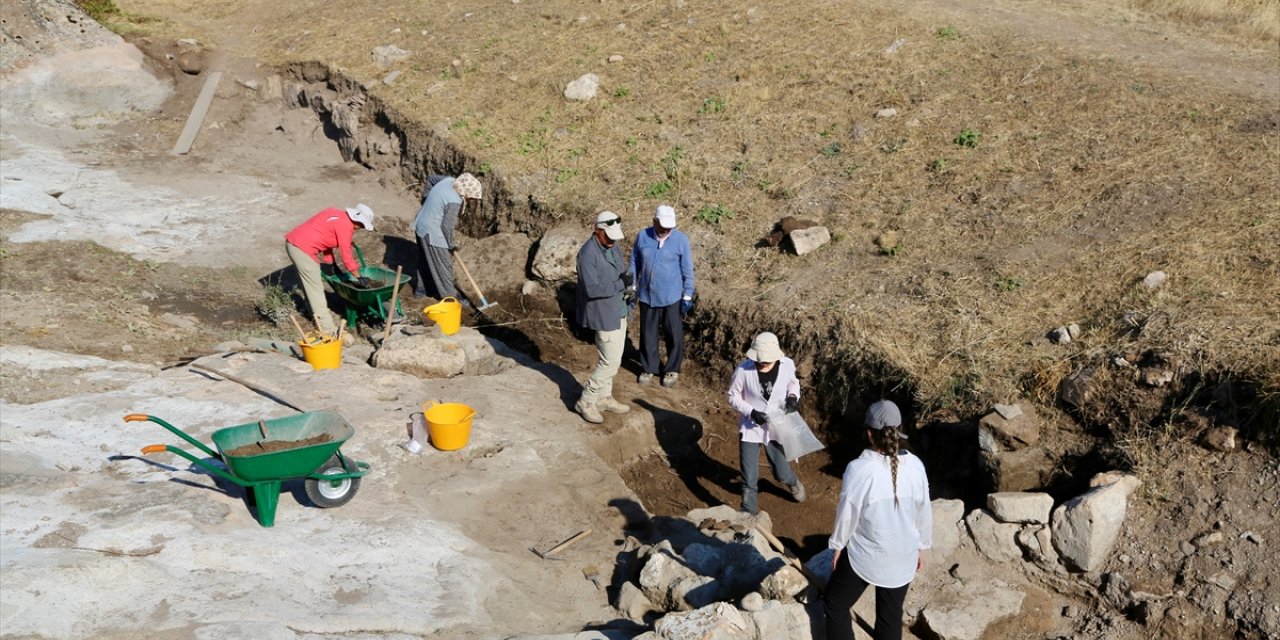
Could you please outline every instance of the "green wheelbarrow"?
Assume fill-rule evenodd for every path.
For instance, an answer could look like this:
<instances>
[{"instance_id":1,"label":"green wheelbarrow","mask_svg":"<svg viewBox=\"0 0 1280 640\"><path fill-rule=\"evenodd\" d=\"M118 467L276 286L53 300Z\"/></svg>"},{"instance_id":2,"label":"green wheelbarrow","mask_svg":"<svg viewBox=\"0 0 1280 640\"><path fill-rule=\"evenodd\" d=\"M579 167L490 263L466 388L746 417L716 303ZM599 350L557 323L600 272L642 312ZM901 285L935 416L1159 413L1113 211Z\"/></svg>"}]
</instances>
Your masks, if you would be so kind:
<instances>
[{"instance_id":1,"label":"green wheelbarrow","mask_svg":"<svg viewBox=\"0 0 1280 640\"><path fill-rule=\"evenodd\" d=\"M396 271L380 267L367 265L358 246L353 245L361 265L360 276L370 279L375 285L369 288L362 288L342 273L324 274L323 279L331 285L335 293L344 300L346 323L353 330L359 317L375 317L386 323L388 314L387 307L396 288L407 284L412 276L403 273L396 283ZM401 302L397 298L395 315L403 315Z\"/></svg>"},{"instance_id":2,"label":"green wheelbarrow","mask_svg":"<svg viewBox=\"0 0 1280 640\"><path fill-rule=\"evenodd\" d=\"M150 445L142 449L143 454L169 452L181 456L211 474L246 489L249 499L256 504L260 525L272 528L283 480L303 477L305 493L314 504L322 508L338 507L350 501L356 495L361 477L368 473L372 465L347 458L338 450L354 433L354 429L342 416L332 411L315 411L286 417L227 427L213 432L212 438L216 451L160 418L144 414L131 414L124 417L125 422L149 421L158 424L225 465L225 470L174 445Z\"/></svg>"}]
</instances>

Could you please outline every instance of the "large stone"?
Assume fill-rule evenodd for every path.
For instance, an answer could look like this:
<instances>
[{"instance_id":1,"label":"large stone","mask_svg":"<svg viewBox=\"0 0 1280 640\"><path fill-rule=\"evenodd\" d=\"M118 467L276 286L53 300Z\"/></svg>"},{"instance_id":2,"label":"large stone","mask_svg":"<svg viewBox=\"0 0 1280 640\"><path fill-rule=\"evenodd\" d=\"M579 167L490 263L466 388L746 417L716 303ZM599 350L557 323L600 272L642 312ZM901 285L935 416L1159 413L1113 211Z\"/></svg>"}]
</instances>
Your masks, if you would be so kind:
<instances>
[{"instance_id":1,"label":"large stone","mask_svg":"<svg viewBox=\"0 0 1280 640\"><path fill-rule=\"evenodd\" d=\"M695 543L687 546L682 554L687 566L699 575L708 576L718 576L725 563L725 555L723 547L718 547L700 543Z\"/></svg>"},{"instance_id":2,"label":"large stone","mask_svg":"<svg viewBox=\"0 0 1280 640\"><path fill-rule=\"evenodd\" d=\"M990 560L997 563L1007 562L1021 558L1021 553L1015 539L1020 528L1017 524L1002 523L995 520L989 511L977 508L964 519L979 551Z\"/></svg>"},{"instance_id":3,"label":"large stone","mask_svg":"<svg viewBox=\"0 0 1280 640\"><path fill-rule=\"evenodd\" d=\"M681 578L671 585L670 594L670 602L676 604L676 609L683 610L697 609L726 598L726 591L723 585L712 577L694 575L696 576Z\"/></svg>"},{"instance_id":4,"label":"large stone","mask_svg":"<svg viewBox=\"0 0 1280 640\"><path fill-rule=\"evenodd\" d=\"M990 625L1000 620L1018 614L1025 596L1022 592L999 580L983 580L966 583L952 583L943 588L920 613L925 624L938 640L979 640Z\"/></svg>"},{"instance_id":5,"label":"large stone","mask_svg":"<svg viewBox=\"0 0 1280 640\"><path fill-rule=\"evenodd\" d=\"M986 477L988 492L1015 492L1039 489L1047 484L1055 467L1054 461L1038 448L1027 448L1017 451L1007 451L995 453L982 451L979 458Z\"/></svg>"},{"instance_id":6,"label":"large stone","mask_svg":"<svg viewBox=\"0 0 1280 640\"><path fill-rule=\"evenodd\" d=\"M810 618L803 605L796 602L782 602L771 600L764 602L760 610L750 614L749 618L755 629L755 637L764 640L811 640Z\"/></svg>"},{"instance_id":7,"label":"large stone","mask_svg":"<svg viewBox=\"0 0 1280 640\"><path fill-rule=\"evenodd\" d=\"M753 624L746 619L743 614L730 604L723 602L718 602L688 613L668 614L655 623L655 632L666 640L751 640L755 637Z\"/></svg>"},{"instance_id":8,"label":"large stone","mask_svg":"<svg viewBox=\"0 0 1280 640\"><path fill-rule=\"evenodd\" d=\"M805 562L804 566L809 575L813 577L820 589L824 589L833 571L833 562L834 550L827 548L822 551ZM937 538L935 533L935 549L937 542Z\"/></svg>"},{"instance_id":9,"label":"large stone","mask_svg":"<svg viewBox=\"0 0 1280 640\"><path fill-rule=\"evenodd\" d=\"M642 622L646 614L657 609L654 605L635 583L627 581L623 583L619 589L615 607L622 615L633 621Z\"/></svg>"},{"instance_id":10,"label":"large stone","mask_svg":"<svg viewBox=\"0 0 1280 640\"><path fill-rule=\"evenodd\" d=\"M700 578L671 552L664 550L650 554L640 575L640 586L645 596L661 610L668 611L682 610L687 606L683 598L684 594L698 585L688 583L683 590L678 584L687 580L695 580Z\"/></svg>"},{"instance_id":11,"label":"large stone","mask_svg":"<svg viewBox=\"0 0 1280 640\"><path fill-rule=\"evenodd\" d=\"M597 95L599 84L599 78L594 74L589 73L581 76L568 84L564 92L565 98L576 101L589 101Z\"/></svg>"},{"instance_id":12,"label":"large stone","mask_svg":"<svg viewBox=\"0 0 1280 640\"><path fill-rule=\"evenodd\" d=\"M1021 528L1017 534L1016 539L1017 544L1034 563L1047 570L1060 569L1058 552L1052 546L1050 528L1046 525L1028 525Z\"/></svg>"},{"instance_id":13,"label":"large stone","mask_svg":"<svg viewBox=\"0 0 1280 640\"><path fill-rule=\"evenodd\" d=\"M525 281L532 241L528 236L522 233L498 233L465 244L458 254L462 256L473 277L491 301L495 293L501 291L513 291L520 287ZM469 296L472 290L466 282L463 288Z\"/></svg>"},{"instance_id":14,"label":"large stone","mask_svg":"<svg viewBox=\"0 0 1280 640\"><path fill-rule=\"evenodd\" d=\"M1048 524L1053 506L1053 498L1049 494L1030 492L1001 492L989 494L987 498L987 507L998 521L1008 523L1021 523Z\"/></svg>"},{"instance_id":15,"label":"large stone","mask_svg":"<svg viewBox=\"0 0 1280 640\"><path fill-rule=\"evenodd\" d=\"M1025 401L1016 403L1017 411L1006 410L1003 414L1000 410L992 411L979 420L979 443L982 450L987 452L1014 451L1035 445L1039 442L1040 422L1033 405Z\"/></svg>"},{"instance_id":16,"label":"large stone","mask_svg":"<svg viewBox=\"0 0 1280 640\"><path fill-rule=\"evenodd\" d=\"M576 279L576 257L579 250L588 237L588 233L580 228L571 226L559 226L546 231L538 243L532 267L534 276L545 281L564 281Z\"/></svg>"},{"instance_id":17,"label":"large stone","mask_svg":"<svg viewBox=\"0 0 1280 640\"><path fill-rule=\"evenodd\" d=\"M931 502L932 513L933 535L931 553L934 560L942 560L950 556L960 544L962 532L960 524L966 513L963 501L957 500L938 499Z\"/></svg>"},{"instance_id":18,"label":"large stone","mask_svg":"<svg viewBox=\"0 0 1280 640\"><path fill-rule=\"evenodd\" d=\"M789 236L793 247L797 255L804 255L812 252L831 241L831 236L829 230L823 226L815 226L809 228L793 230Z\"/></svg>"},{"instance_id":19,"label":"large stone","mask_svg":"<svg viewBox=\"0 0 1280 640\"><path fill-rule=\"evenodd\" d=\"M1127 510L1127 498L1141 483L1135 476L1124 476L1117 481L1097 487L1061 505L1052 514L1052 539L1053 545L1069 568L1079 571L1092 572L1100 569L1112 550L1120 532Z\"/></svg>"},{"instance_id":20,"label":"large stone","mask_svg":"<svg viewBox=\"0 0 1280 640\"><path fill-rule=\"evenodd\" d=\"M384 69L390 68L396 63L404 60L410 57L411 53L394 45L384 45L373 48L371 55L374 63L378 66Z\"/></svg>"},{"instance_id":21,"label":"large stone","mask_svg":"<svg viewBox=\"0 0 1280 640\"><path fill-rule=\"evenodd\" d=\"M808 586L808 581L800 571L790 565L785 565L772 573L763 580L760 587L760 592L765 599L772 600L789 600L804 592Z\"/></svg>"},{"instance_id":22,"label":"large stone","mask_svg":"<svg viewBox=\"0 0 1280 640\"><path fill-rule=\"evenodd\" d=\"M410 334L403 328L394 331L382 344L374 359L375 365L379 368L395 370L426 378L447 378L463 374L466 370L467 360L466 352L461 342L449 336L440 335L438 331Z\"/></svg>"}]
</instances>

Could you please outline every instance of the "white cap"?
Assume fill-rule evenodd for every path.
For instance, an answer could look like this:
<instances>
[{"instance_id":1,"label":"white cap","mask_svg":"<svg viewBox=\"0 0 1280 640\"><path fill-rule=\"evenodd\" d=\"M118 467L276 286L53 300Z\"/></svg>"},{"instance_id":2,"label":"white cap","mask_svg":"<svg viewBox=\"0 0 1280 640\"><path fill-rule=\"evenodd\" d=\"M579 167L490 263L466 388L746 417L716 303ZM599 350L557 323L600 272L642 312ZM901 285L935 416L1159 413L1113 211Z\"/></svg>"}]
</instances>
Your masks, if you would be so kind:
<instances>
[{"instance_id":1,"label":"white cap","mask_svg":"<svg viewBox=\"0 0 1280 640\"><path fill-rule=\"evenodd\" d=\"M675 209L668 205L659 205L656 210L655 217L659 225L666 229L671 229L677 226Z\"/></svg>"},{"instance_id":2,"label":"white cap","mask_svg":"<svg viewBox=\"0 0 1280 640\"><path fill-rule=\"evenodd\" d=\"M374 213L370 207L361 203L352 208L347 208L346 211L352 221L359 223L366 229L372 231L374 227L373 226Z\"/></svg>"},{"instance_id":3,"label":"white cap","mask_svg":"<svg viewBox=\"0 0 1280 640\"><path fill-rule=\"evenodd\" d=\"M596 216L595 227L599 229L604 229L608 238L615 241L623 239L624 235L621 226L621 222L618 215L609 211L603 211Z\"/></svg>"}]
</instances>

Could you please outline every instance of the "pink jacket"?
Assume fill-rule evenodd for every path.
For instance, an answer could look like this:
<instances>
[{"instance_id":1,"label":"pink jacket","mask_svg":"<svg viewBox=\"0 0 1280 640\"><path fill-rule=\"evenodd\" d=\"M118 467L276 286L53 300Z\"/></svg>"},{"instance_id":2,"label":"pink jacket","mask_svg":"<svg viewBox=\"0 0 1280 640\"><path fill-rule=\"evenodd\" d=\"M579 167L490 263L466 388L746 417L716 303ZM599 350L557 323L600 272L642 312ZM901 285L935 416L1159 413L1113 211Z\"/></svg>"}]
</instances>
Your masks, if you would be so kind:
<instances>
[{"instance_id":1,"label":"pink jacket","mask_svg":"<svg viewBox=\"0 0 1280 640\"><path fill-rule=\"evenodd\" d=\"M352 242L355 225L345 210L338 208L327 208L314 215L285 235L286 241L302 250L319 263L330 264L334 262L334 248L338 249L347 271L359 276L359 265L353 253Z\"/></svg>"}]
</instances>

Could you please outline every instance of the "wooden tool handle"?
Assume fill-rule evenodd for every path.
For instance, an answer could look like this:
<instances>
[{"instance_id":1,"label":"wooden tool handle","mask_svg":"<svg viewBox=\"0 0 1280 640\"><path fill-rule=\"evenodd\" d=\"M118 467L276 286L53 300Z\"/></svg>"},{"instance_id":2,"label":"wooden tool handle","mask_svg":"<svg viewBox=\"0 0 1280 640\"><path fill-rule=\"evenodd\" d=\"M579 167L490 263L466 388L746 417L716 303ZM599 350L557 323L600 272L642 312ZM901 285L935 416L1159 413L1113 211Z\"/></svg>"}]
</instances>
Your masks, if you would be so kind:
<instances>
[{"instance_id":1,"label":"wooden tool handle","mask_svg":"<svg viewBox=\"0 0 1280 640\"><path fill-rule=\"evenodd\" d=\"M454 255L457 259L458 263L466 277L481 299L485 299L483 293L470 273L459 253L455 252Z\"/></svg>"},{"instance_id":2,"label":"wooden tool handle","mask_svg":"<svg viewBox=\"0 0 1280 640\"><path fill-rule=\"evenodd\" d=\"M398 298L398 293L401 286L400 282L403 266L398 266L395 277L393 288L393 293L386 314L385 328L382 343L384 344L389 337L392 327L392 320L396 313L396 306Z\"/></svg>"},{"instance_id":3,"label":"wooden tool handle","mask_svg":"<svg viewBox=\"0 0 1280 640\"><path fill-rule=\"evenodd\" d=\"M547 551L542 555L547 556L553 555L561 551L592 533L592 529L588 528L576 534L558 545Z\"/></svg>"}]
</instances>

